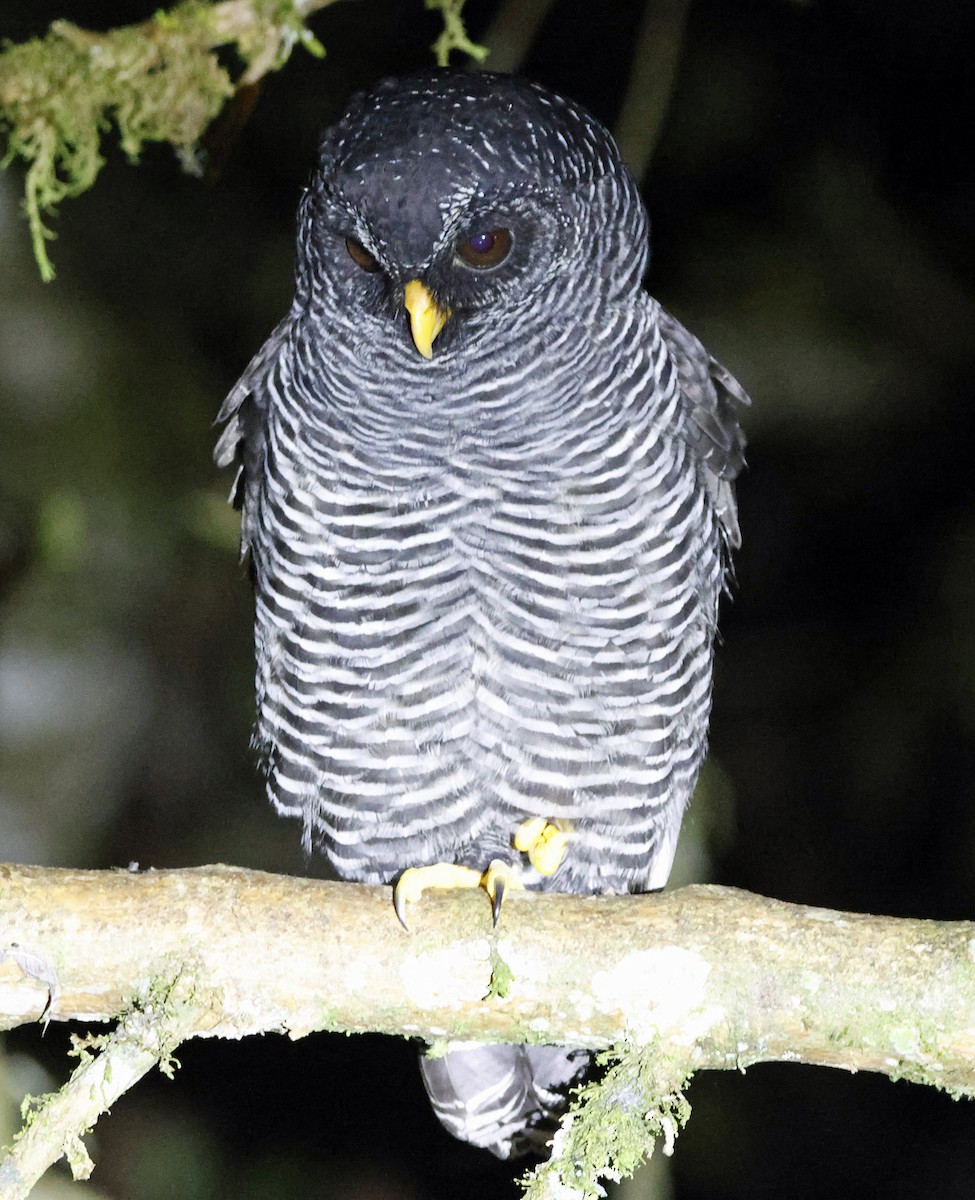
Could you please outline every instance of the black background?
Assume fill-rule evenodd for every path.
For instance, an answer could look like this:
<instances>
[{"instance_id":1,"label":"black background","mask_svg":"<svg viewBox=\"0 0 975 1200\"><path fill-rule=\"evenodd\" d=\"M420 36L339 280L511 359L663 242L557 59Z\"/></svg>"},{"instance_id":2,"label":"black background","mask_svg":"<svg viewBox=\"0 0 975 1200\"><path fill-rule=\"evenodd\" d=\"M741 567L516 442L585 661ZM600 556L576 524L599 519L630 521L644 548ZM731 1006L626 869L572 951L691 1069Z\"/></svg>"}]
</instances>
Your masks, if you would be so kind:
<instances>
[{"instance_id":1,"label":"black background","mask_svg":"<svg viewBox=\"0 0 975 1200\"><path fill-rule=\"evenodd\" d=\"M655 231L650 287L736 373L751 393L749 468L738 489L743 537L734 602L723 611L709 766L685 826L675 881L710 879L798 902L899 915L970 918L975 891L972 725L975 718L975 505L973 501L973 187L968 85L975 9L959 0L935 4L700 0L690 8L676 88L644 190ZM18 209L19 168L0 178L0 858L77 866L187 866L216 860L290 873L322 872L300 855L298 829L267 810L247 744L253 704L249 590L234 554L234 521L210 460L212 419L224 394L290 301L293 211L314 155L316 130L377 75L428 65L440 21L416 0L358 0L321 11L311 24L329 52L322 62L301 52L265 85L256 110L208 184L182 174L169 150L151 146L133 169L108 138L107 165L92 192L63 206L52 251L59 280L39 283ZM512 1168L448 1139L428 1111L408 1043L320 1035L294 1043L279 1037L183 1046L176 1080L146 1079L99 1124L92 1192L133 1200L161 1197L498 1198L515 1195ZM970 1197L975 1176L975 1109L914 1085L793 1065L695 1078L692 1118L664 1177L649 1174L627 1186L626 1199L735 1200L759 1196ZM635 63L631 51L642 5L559 0L521 69L582 102L612 127ZM97 29L150 16L149 5L7 0L0 32L15 41L40 32L57 16ZM65 1030L11 1034L1 1064L16 1086L34 1057L62 1079ZM472 1L466 15L475 39L488 27L495 5Z\"/></svg>"}]
</instances>

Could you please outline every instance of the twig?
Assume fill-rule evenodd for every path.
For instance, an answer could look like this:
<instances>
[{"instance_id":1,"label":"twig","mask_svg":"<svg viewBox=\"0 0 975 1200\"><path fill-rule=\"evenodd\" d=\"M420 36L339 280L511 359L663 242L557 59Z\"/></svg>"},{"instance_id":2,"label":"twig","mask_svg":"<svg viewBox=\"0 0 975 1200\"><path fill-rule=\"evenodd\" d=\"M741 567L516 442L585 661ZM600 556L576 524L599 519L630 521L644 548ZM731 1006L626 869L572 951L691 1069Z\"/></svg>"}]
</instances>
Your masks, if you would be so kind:
<instances>
[{"instance_id":1,"label":"twig","mask_svg":"<svg viewBox=\"0 0 975 1200\"><path fill-rule=\"evenodd\" d=\"M847 914L790 904L727 888L698 886L650 896L590 897L512 892L494 929L488 901L477 891L426 895L410 915L410 934L398 926L387 889L271 875L222 866L146 873L77 871L10 865L0 868L0 951L13 944L52 965L60 986L50 1019L112 1020L145 983L188 959L211 1000L193 1034L228 1037L283 1028L296 1037L317 1029L388 1032L433 1040L457 1032L498 1041L541 1040L598 1048L629 1042L694 1048L694 1066L735 1069L759 1061L799 1061L906 1077L966 1094L975 1091L975 924ZM0 1027L38 1020L49 1001L49 987L8 958L0 966ZM492 989L492 976L501 969L510 974L507 989Z\"/></svg>"}]
</instances>

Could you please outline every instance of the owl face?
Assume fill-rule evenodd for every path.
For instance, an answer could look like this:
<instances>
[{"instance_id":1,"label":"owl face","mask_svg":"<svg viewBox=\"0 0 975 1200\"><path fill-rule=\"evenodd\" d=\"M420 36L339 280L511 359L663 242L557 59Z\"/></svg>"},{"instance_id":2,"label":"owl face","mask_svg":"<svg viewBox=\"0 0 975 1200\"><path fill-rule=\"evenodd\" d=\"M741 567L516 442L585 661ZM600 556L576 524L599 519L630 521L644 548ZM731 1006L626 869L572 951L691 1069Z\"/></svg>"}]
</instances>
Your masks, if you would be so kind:
<instances>
[{"instance_id":1,"label":"owl face","mask_svg":"<svg viewBox=\"0 0 975 1200\"><path fill-rule=\"evenodd\" d=\"M411 280L420 280L442 306L463 319L484 308L531 297L573 258L574 228L557 194L543 191L508 193L501 189L465 194L454 179L446 179L435 207L427 207L430 198L397 181L393 187L378 194L366 192L350 199L341 179L334 179L328 193L308 200L311 239L320 256L321 265L349 301L377 314L401 310L403 290ZM395 220L386 216L391 200L396 205Z\"/></svg>"},{"instance_id":2,"label":"owl face","mask_svg":"<svg viewBox=\"0 0 975 1200\"><path fill-rule=\"evenodd\" d=\"M435 73L380 86L354 100L347 115L323 136L319 167L302 202L299 277L310 297L317 289L348 313L385 325L388 337L411 337L423 357L462 347L469 339L483 337L498 320L556 323L564 311L579 320L579 306L603 303L615 288L637 286L643 269L633 270L634 245L645 266L646 227L642 203L608 133L579 108L529 84L499 75L443 76Z\"/></svg>"}]
</instances>

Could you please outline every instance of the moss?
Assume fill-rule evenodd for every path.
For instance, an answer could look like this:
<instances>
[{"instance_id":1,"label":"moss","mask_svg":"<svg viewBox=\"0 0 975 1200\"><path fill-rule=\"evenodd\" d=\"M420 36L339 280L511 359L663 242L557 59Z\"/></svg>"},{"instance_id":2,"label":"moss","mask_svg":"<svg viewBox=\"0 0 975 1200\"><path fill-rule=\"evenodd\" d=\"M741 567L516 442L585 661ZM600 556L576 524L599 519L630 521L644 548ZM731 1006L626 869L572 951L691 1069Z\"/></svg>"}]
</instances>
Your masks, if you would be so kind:
<instances>
[{"instance_id":1,"label":"moss","mask_svg":"<svg viewBox=\"0 0 975 1200\"><path fill-rule=\"evenodd\" d=\"M80 1135L72 1134L65 1139L63 1150L70 1169L73 1181L78 1181L88 1179L94 1169L94 1163Z\"/></svg>"},{"instance_id":2,"label":"moss","mask_svg":"<svg viewBox=\"0 0 975 1200\"><path fill-rule=\"evenodd\" d=\"M71 1033L70 1039L69 1057L77 1058L80 1065L85 1065L93 1060L105 1047L108 1043L111 1035L107 1033L101 1034L86 1034L82 1035Z\"/></svg>"},{"instance_id":3,"label":"moss","mask_svg":"<svg viewBox=\"0 0 975 1200\"><path fill-rule=\"evenodd\" d=\"M508 997L515 977L510 967L495 948L491 951L491 975L489 989L486 998L493 998L504 999Z\"/></svg>"},{"instance_id":4,"label":"moss","mask_svg":"<svg viewBox=\"0 0 975 1200\"><path fill-rule=\"evenodd\" d=\"M124 154L135 163L147 141L171 144L184 169L197 174L200 168L199 139L249 70L260 62L261 74L282 66L296 42L317 53L323 52L299 16L292 0L253 0L253 20L243 23L239 32L221 30L215 22L215 8L198 0L187 0L170 11L157 13L151 21L95 35L66 21L53 22L46 36L4 49L0 58L0 110L8 138L3 166L17 157L27 163L25 205L37 260L43 279L54 278L45 243L54 235L44 221L62 199L77 196L92 186L104 162L101 145L104 134L114 127ZM217 51L226 44L235 47L233 66L226 66Z\"/></svg>"},{"instance_id":5,"label":"moss","mask_svg":"<svg viewBox=\"0 0 975 1200\"><path fill-rule=\"evenodd\" d=\"M465 0L425 0L427 9L440 11L444 24L444 30L431 48L439 66L448 66L452 51L467 55L479 62L483 61L489 53L488 48L472 42L468 36L462 18L462 12Z\"/></svg>"},{"instance_id":6,"label":"moss","mask_svg":"<svg viewBox=\"0 0 975 1200\"><path fill-rule=\"evenodd\" d=\"M674 1139L689 1117L690 1107L683 1094L690 1073L685 1062L668 1058L653 1047L636 1049L627 1047L605 1052L597 1057L597 1064L606 1068L605 1075L577 1090L571 1110L554 1139L552 1157L524 1179L526 1200L540 1200L543 1196L559 1194L561 1188L572 1188L588 1200L605 1195L600 1180L627 1178L652 1153L658 1140L663 1137L665 1153L670 1153Z\"/></svg>"}]
</instances>

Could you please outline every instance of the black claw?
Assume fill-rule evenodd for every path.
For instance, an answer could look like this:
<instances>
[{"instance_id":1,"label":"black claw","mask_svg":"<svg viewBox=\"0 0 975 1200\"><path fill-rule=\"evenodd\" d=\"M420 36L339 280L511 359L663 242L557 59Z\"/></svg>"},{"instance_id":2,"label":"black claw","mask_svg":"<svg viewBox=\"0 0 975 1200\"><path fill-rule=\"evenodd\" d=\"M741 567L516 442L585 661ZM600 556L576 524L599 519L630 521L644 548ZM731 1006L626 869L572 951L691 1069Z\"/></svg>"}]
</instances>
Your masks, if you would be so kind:
<instances>
[{"instance_id":1,"label":"black claw","mask_svg":"<svg viewBox=\"0 0 975 1200\"><path fill-rule=\"evenodd\" d=\"M501 909L505 891L505 883L503 879L497 878L494 882L494 894L492 902L493 925L497 925L500 917Z\"/></svg>"},{"instance_id":2,"label":"black claw","mask_svg":"<svg viewBox=\"0 0 975 1200\"><path fill-rule=\"evenodd\" d=\"M410 932L409 927L405 919L405 903L398 888L395 888L393 898L394 910L399 921L405 931Z\"/></svg>"}]
</instances>

